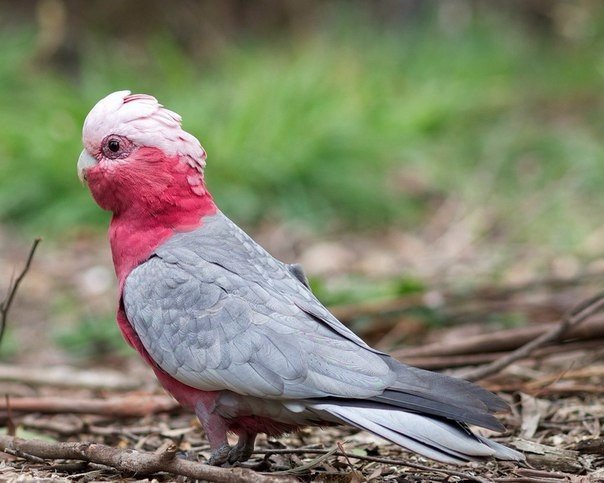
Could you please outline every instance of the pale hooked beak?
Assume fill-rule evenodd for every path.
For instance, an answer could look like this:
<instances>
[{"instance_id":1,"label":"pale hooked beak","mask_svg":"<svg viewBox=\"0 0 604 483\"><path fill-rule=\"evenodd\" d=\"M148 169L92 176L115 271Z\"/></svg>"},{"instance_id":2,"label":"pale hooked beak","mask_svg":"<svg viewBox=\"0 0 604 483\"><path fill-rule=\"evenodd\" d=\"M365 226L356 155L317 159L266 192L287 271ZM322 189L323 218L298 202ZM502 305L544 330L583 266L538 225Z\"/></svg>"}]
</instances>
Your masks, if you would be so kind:
<instances>
[{"instance_id":1,"label":"pale hooked beak","mask_svg":"<svg viewBox=\"0 0 604 483\"><path fill-rule=\"evenodd\" d=\"M87 169L93 167L97 164L97 160L88 153L85 148L81 153L78 160L77 166L78 176L81 182L86 181L85 173Z\"/></svg>"}]
</instances>

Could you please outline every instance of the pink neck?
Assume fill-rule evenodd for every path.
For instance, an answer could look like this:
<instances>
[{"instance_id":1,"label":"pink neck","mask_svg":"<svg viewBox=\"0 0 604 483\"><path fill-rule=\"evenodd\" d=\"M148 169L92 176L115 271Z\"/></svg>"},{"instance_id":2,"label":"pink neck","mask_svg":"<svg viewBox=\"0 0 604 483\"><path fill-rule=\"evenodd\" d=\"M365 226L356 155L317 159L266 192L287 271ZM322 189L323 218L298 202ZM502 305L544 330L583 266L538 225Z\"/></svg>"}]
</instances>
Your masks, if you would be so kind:
<instances>
[{"instance_id":1,"label":"pink neck","mask_svg":"<svg viewBox=\"0 0 604 483\"><path fill-rule=\"evenodd\" d=\"M210 193L206 190L203 175L185 159L181 159L177 156L167 156L159 148L137 148L126 160L112 161L101 160L98 165L88 169L86 176L93 196L100 206L113 212L109 233L114 265L121 289L127 275L139 264L148 258L155 249L175 232L192 230L200 226L204 216L214 214L217 210Z\"/></svg>"},{"instance_id":2,"label":"pink neck","mask_svg":"<svg viewBox=\"0 0 604 483\"><path fill-rule=\"evenodd\" d=\"M142 212L134 207L119 214L114 214L110 224L109 233L110 242L114 264L120 287L120 292L126 277L135 267L148 258L157 247L176 232L188 231L201 226L203 216L213 215L217 209L211 197L208 194L193 200L197 202L189 209L175 210L175 213L168 212L159 217L147 212ZM194 203L182 203L192 205Z\"/></svg>"}]
</instances>

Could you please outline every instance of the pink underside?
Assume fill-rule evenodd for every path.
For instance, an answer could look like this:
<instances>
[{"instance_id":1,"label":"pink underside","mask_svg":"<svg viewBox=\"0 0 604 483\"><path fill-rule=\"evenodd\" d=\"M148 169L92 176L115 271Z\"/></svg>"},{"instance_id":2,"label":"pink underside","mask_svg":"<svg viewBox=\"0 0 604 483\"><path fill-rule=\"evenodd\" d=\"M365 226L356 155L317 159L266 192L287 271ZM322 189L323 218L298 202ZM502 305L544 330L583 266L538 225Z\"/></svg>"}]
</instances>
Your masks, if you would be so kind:
<instances>
[{"instance_id":1,"label":"pink underside","mask_svg":"<svg viewBox=\"0 0 604 483\"><path fill-rule=\"evenodd\" d=\"M148 353L126 317L121 301L123 286L127 276L133 269L148 258L155 249L176 232L188 231L200 227L204 216L213 215L217 209L211 197L205 189L201 175L178 158L165 156L158 148L142 148L126 163L105 165L101 163L87 172L87 178L92 193L99 205L114 212L109 231L109 235L119 288L119 307L116 319L124 337L153 369L162 386L184 407L194 410L201 404L209 411L213 410L220 391L203 391L181 383L160 369ZM299 428L256 416L242 416L225 421L227 428L234 432L262 432L276 436ZM127 198L130 193L134 194L134 198ZM120 184L120 190L113 189Z\"/></svg>"},{"instance_id":2,"label":"pink underside","mask_svg":"<svg viewBox=\"0 0 604 483\"><path fill-rule=\"evenodd\" d=\"M277 437L287 433L293 433L299 430L301 426L290 425L266 418L254 416L242 416L227 421L228 430L238 434L243 432L252 433L264 433L273 437Z\"/></svg>"}]
</instances>

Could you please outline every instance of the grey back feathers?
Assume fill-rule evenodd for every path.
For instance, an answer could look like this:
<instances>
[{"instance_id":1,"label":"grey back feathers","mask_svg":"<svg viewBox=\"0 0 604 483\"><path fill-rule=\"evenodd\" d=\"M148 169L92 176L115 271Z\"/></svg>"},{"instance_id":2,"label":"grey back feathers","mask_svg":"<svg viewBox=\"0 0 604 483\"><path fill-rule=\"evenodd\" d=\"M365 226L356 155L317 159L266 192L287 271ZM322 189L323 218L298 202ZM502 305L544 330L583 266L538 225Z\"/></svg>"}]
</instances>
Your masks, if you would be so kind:
<instances>
[{"instance_id":1,"label":"grey back feathers","mask_svg":"<svg viewBox=\"0 0 604 483\"><path fill-rule=\"evenodd\" d=\"M491 455L501 457L504 451L480 440L456 421L497 429L502 427L490 413L507 407L500 399L479 387L460 380L406 366L370 347L337 320L312 294L302 270L298 265L287 265L275 259L220 212L204 219L200 228L190 232L176 234L158 248L150 258L131 272L125 282L123 300L127 316L149 354L164 371L182 383L205 391L228 390L238 395L287 402L300 400L310 412L329 414L332 419L366 429L411 449L424 448L423 454L443 460L465 460ZM428 441L406 433L410 427L421 428L423 419ZM445 452L434 440L453 434L440 443L451 451ZM513 458L520 459L520 454L505 448ZM461 440L473 447L468 451Z\"/></svg>"},{"instance_id":2,"label":"grey back feathers","mask_svg":"<svg viewBox=\"0 0 604 483\"><path fill-rule=\"evenodd\" d=\"M203 390L227 389L241 395L288 399L334 396L364 398L380 394L395 381L396 375L381 356L331 316L287 265L278 262L220 213L204 220L202 227L192 232L177 234L156 250L155 255L134 270L127 278L124 289L124 303L127 316L148 352L163 370L181 382Z\"/></svg>"}]
</instances>

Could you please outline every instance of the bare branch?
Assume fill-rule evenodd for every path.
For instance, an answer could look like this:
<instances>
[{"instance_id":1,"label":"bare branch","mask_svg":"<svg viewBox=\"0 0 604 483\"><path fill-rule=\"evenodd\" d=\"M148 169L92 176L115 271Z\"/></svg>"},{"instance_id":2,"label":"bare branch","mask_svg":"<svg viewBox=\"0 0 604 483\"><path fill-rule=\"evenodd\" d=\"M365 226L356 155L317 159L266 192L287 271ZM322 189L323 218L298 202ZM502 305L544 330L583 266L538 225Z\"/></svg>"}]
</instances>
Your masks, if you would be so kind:
<instances>
[{"instance_id":1,"label":"bare branch","mask_svg":"<svg viewBox=\"0 0 604 483\"><path fill-rule=\"evenodd\" d=\"M20 273L9 285L6 297L0 305L0 344L1 342L5 331L8 314L15 296L21 283L28 271L33 260L37 247L42 239L40 238L36 238L32 245L24 267Z\"/></svg>"},{"instance_id":2,"label":"bare branch","mask_svg":"<svg viewBox=\"0 0 604 483\"><path fill-rule=\"evenodd\" d=\"M511 352L510 351L484 353L480 352L457 355L430 356L422 357L405 357L398 359L404 363L419 368L431 370L437 370L457 368L465 367L467 371L468 366L477 366L495 361ZM530 356L534 359L540 359L545 358L553 354L558 354L576 351L589 351L601 349L604 345L604 338L594 336L591 340L583 340L579 339L575 342L565 342L550 344L535 350ZM575 331L570 329L563 339L568 340ZM459 375L460 370L452 373L452 375ZM502 333L498 331L496 334L497 338ZM518 344L518 347L527 342L523 340L523 344ZM588 321L583 326L589 326ZM604 322L604 318L597 322ZM490 333L490 337L493 338L493 333ZM549 324L550 329L553 324Z\"/></svg>"},{"instance_id":3,"label":"bare branch","mask_svg":"<svg viewBox=\"0 0 604 483\"><path fill-rule=\"evenodd\" d=\"M139 475L150 475L163 472L179 475L194 479L228 483L243 483L247 482L256 483L288 482L298 481L294 478L269 475L264 475L245 468L222 468L210 466L202 463L176 458L176 450L174 446L167 447L161 451L153 453L127 449L120 449L97 443L77 442L52 442L37 440L26 440L9 436L0 435L0 451L16 455L27 455L45 460L58 459L80 460L112 467L121 472Z\"/></svg>"},{"instance_id":4,"label":"bare branch","mask_svg":"<svg viewBox=\"0 0 604 483\"><path fill-rule=\"evenodd\" d=\"M558 341L569 329L577 326L592 315L604 307L604 293L600 293L595 296L582 302L565 317L559 324L535 339L520 347L516 350L489 364L471 371L461 374L462 377L470 381L476 381L482 379L498 372L516 361L527 357L535 350L551 342Z\"/></svg>"},{"instance_id":5,"label":"bare branch","mask_svg":"<svg viewBox=\"0 0 604 483\"><path fill-rule=\"evenodd\" d=\"M498 330L495 337L493 332L483 333L454 340L446 339L446 340L415 347L401 349L391 352L392 356L410 365L416 365L418 360L427 357L444 357L483 354L496 354L493 359L498 358L502 353L514 350L551 330L559 321L557 322L531 325L509 329ZM604 338L604 318L601 314L577 326L571 327L558 341L568 345L570 340L575 341L591 342L599 338ZM481 363L486 361L470 361L467 365ZM455 362L456 367L463 364Z\"/></svg>"},{"instance_id":6,"label":"bare branch","mask_svg":"<svg viewBox=\"0 0 604 483\"><path fill-rule=\"evenodd\" d=\"M51 414L64 413L105 415L115 417L139 417L162 412L171 412L180 410L180 406L175 400L168 396L141 394L137 395L133 395L103 399L64 398L60 397L14 397L10 399L10 407L13 412L37 412ZM0 410L7 409L7 405L0 400Z\"/></svg>"},{"instance_id":7,"label":"bare branch","mask_svg":"<svg viewBox=\"0 0 604 483\"><path fill-rule=\"evenodd\" d=\"M363 477L361 473L356 470L350 459L345 451L344 444L339 441L336 443L340 453L343 455L348 465L348 466L353 474L355 479L362 481Z\"/></svg>"},{"instance_id":8,"label":"bare branch","mask_svg":"<svg viewBox=\"0 0 604 483\"><path fill-rule=\"evenodd\" d=\"M143 381L127 376L120 372L102 369L86 370L80 370L65 366L39 367L22 367L0 363L0 381L17 382L34 386L52 386L56 388L65 388L102 389L116 391L125 391L139 388L143 385Z\"/></svg>"},{"instance_id":9,"label":"bare branch","mask_svg":"<svg viewBox=\"0 0 604 483\"><path fill-rule=\"evenodd\" d=\"M6 431L7 435L12 436L16 435L16 426L14 420L10 403L10 398L8 394L6 394L5 397L6 408L7 410Z\"/></svg>"}]
</instances>

